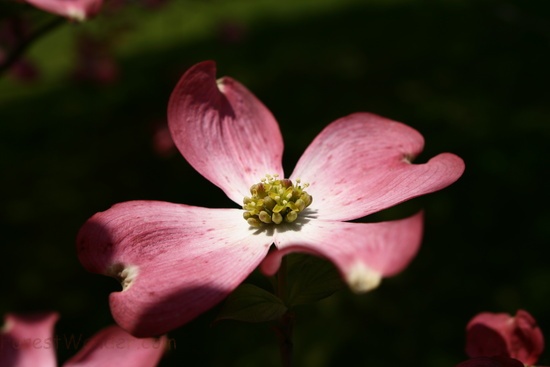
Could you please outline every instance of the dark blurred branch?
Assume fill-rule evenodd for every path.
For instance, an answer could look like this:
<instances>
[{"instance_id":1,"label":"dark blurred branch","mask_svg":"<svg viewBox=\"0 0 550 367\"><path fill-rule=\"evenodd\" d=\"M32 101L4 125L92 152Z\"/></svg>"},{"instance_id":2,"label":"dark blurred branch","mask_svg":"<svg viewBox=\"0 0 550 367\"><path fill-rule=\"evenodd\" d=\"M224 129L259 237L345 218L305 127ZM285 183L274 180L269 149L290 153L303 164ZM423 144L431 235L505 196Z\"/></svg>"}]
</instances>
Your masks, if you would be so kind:
<instances>
[{"instance_id":1,"label":"dark blurred branch","mask_svg":"<svg viewBox=\"0 0 550 367\"><path fill-rule=\"evenodd\" d=\"M12 67L15 62L19 59L34 42L58 27L62 24L67 22L66 18L58 17L45 24L37 29L27 37L22 40L13 48L9 51L6 58L0 64L0 76Z\"/></svg>"},{"instance_id":2,"label":"dark blurred branch","mask_svg":"<svg viewBox=\"0 0 550 367\"><path fill-rule=\"evenodd\" d=\"M290 367L294 364L292 362L293 356L293 350L292 333L294 318L294 313L287 312L281 319L275 329L278 340L282 367Z\"/></svg>"}]
</instances>

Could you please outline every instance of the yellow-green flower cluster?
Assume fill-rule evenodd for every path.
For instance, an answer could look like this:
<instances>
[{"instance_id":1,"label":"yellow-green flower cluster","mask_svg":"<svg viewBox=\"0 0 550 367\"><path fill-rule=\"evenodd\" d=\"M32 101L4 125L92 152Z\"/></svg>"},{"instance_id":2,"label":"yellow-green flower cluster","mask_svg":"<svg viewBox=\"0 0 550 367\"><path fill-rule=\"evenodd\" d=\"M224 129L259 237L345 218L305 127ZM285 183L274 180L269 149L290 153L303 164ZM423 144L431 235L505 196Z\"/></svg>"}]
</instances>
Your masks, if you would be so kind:
<instances>
[{"instance_id":1,"label":"yellow-green flower cluster","mask_svg":"<svg viewBox=\"0 0 550 367\"><path fill-rule=\"evenodd\" d=\"M298 178L295 186L290 179L278 179L277 175L267 175L260 182L251 186L250 190L252 197L244 197L244 202L243 209L245 210L243 217L251 226L260 227L265 224L279 224L285 222L289 223L295 221L300 213L312 203L312 197L304 189L308 187L308 184L301 185Z\"/></svg>"}]
</instances>

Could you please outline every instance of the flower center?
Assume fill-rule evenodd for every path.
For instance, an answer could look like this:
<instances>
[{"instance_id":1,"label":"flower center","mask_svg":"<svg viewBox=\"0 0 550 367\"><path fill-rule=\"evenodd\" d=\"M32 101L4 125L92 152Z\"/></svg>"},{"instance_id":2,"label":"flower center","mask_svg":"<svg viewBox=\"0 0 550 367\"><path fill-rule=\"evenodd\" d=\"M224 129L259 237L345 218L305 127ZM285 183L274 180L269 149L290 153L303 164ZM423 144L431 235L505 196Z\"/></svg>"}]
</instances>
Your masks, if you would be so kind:
<instances>
[{"instance_id":1,"label":"flower center","mask_svg":"<svg viewBox=\"0 0 550 367\"><path fill-rule=\"evenodd\" d=\"M288 179L278 179L278 175L267 175L260 182L251 186L250 190L252 197L244 197L243 204L244 213L243 217L251 226L260 227L265 224L279 224L283 222L291 223L295 221L300 213L312 203L312 196L303 190L310 184L302 184L298 178L295 185Z\"/></svg>"}]
</instances>

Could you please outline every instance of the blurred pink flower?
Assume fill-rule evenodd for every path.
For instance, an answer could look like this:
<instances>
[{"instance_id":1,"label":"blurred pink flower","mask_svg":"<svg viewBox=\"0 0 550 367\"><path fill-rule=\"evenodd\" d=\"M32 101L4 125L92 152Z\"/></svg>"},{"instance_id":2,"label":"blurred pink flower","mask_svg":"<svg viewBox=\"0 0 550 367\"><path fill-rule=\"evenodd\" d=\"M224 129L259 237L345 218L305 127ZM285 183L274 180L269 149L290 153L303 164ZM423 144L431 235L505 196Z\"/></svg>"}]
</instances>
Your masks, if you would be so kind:
<instances>
[{"instance_id":1,"label":"blurred pink flower","mask_svg":"<svg viewBox=\"0 0 550 367\"><path fill-rule=\"evenodd\" d=\"M152 147L155 154L161 157L166 158L172 155L177 152L177 149L171 135L168 127L165 121L163 122L158 122L154 123L152 127L153 131Z\"/></svg>"},{"instance_id":2,"label":"blurred pink flower","mask_svg":"<svg viewBox=\"0 0 550 367\"><path fill-rule=\"evenodd\" d=\"M535 365L544 348L544 340L543 335L534 318L526 311L522 310L518 310L515 317L505 313L481 313L474 317L467 325L466 352L469 357L490 357L499 356L513 358L518 360L527 365Z\"/></svg>"},{"instance_id":3,"label":"blurred pink flower","mask_svg":"<svg viewBox=\"0 0 550 367\"><path fill-rule=\"evenodd\" d=\"M89 35L81 34L78 38L76 52L77 54L75 68L73 75L78 81L89 81L101 84L110 84L117 80L119 76L119 69L115 60L110 51L107 41L103 41L96 39Z\"/></svg>"},{"instance_id":4,"label":"blurred pink flower","mask_svg":"<svg viewBox=\"0 0 550 367\"><path fill-rule=\"evenodd\" d=\"M53 334L54 326L58 319L58 313L45 313L28 315L18 314L8 314L5 318L5 324L0 334L0 367L57 367L56 354L56 349L62 346L79 348L78 342L67 344L66 341L61 341ZM133 337L116 325L113 325L103 329L83 343L79 352L62 365L66 367L97 367L152 367L157 365L161 358L166 346L167 338L164 336L159 339L148 338L140 339Z\"/></svg>"},{"instance_id":5,"label":"blurred pink flower","mask_svg":"<svg viewBox=\"0 0 550 367\"><path fill-rule=\"evenodd\" d=\"M77 21L84 21L98 14L104 1L102 0L23 0L26 2L42 10Z\"/></svg>"},{"instance_id":6,"label":"blurred pink flower","mask_svg":"<svg viewBox=\"0 0 550 367\"><path fill-rule=\"evenodd\" d=\"M243 208L215 209L154 201L133 201L118 204L93 216L81 228L77 240L79 259L87 270L116 277L121 281L124 290L110 294L111 311L118 324L137 336L158 335L182 325L221 301L229 294L260 264L264 274L273 275L278 269L282 256L292 252L303 252L327 258L334 263L353 291L364 292L375 288L383 277L392 276L405 268L416 254L421 241L423 222L422 213L401 220L377 223L351 223L346 221L363 217L415 197L439 190L456 181L464 170L464 162L454 154L442 153L423 164L411 164L411 160L422 151L424 142L421 134L406 125L367 113L356 113L340 119L327 126L308 147L290 177L284 174L282 166L283 140L277 122L267 108L240 83L228 77L217 80L214 62L203 62L194 66L183 75L172 94L168 105L168 124L175 144L187 161L203 176L224 191L227 196Z\"/></svg>"},{"instance_id":7,"label":"blurred pink flower","mask_svg":"<svg viewBox=\"0 0 550 367\"><path fill-rule=\"evenodd\" d=\"M454 367L524 367L524 364L516 359L505 357L499 356L501 357L479 357L470 359L466 361L462 362Z\"/></svg>"},{"instance_id":8,"label":"blurred pink flower","mask_svg":"<svg viewBox=\"0 0 550 367\"><path fill-rule=\"evenodd\" d=\"M170 0L110 0L105 3L105 10L109 13L117 12L122 10L126 7L130 5L135 6L140 6L147 9L154 9L154 10L162 8Z\"/></svg>"},{"instance_id":9,"label":"blurred pink flower","mask_svg":"<svg viewBox=\"0 0 550 367\"><path fill-rule=\"evenodd\" d=\"M27 82L36 80L39 74L38 70L34 64L29 60L23 57L18 57L12 64L9 59L11 52L24 42L29 33L27 21L18 17L12 17L0 22L0 67L4 67L5 63L10 63L9 72L16 79Z\"/></svg>"},{"instance_id":10,"label":"blurred pink flower","mask_svg":"<svg viewBox=\"0 0 550 367\"><path fill-rule=\"evenodd\" d=\"M228 19L228 20L222 20L218 26L218 37L222 42L227 44L232 45L240 43L244 41L247 35L248 31L245 24L237 20Z\"/></svg>"},{"instance_id":11,"label":"blurred pink flower","mask_svg":"<svg viewBox=\"0 0 550 367\"><path fill-rule=\"evenodd\" d=\"M152 8L152 9L159 8L165 5L168 1L169 0L143 0L142 2L145 7Z\"/></svg>"},{"instance_id":12,"label":"blurred pink flower","mask_svg":"<svg viewBox=\"0 0 550 367\"><path fill-rule=\"evenodd\" d=\"M38 79L40 74L36 66L31 61L24 59L19 59L11 66L10 70L10 74L17 79L23 82L32 82ZM1 54L0 59L1 61Z\"/></svg>"}]
</instances>

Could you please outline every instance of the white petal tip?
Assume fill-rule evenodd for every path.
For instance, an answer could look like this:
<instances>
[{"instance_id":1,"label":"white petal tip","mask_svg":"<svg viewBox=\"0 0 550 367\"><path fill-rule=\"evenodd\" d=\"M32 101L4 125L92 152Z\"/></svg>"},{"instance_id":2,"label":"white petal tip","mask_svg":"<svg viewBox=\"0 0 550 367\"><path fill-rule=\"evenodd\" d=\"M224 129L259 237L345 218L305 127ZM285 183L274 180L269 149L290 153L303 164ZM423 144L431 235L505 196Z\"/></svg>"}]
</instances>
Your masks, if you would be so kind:
<instances>
[{"instance_id":1,"label":"white petal tip","mask_svg":"<svg viewBox=\"0 0 550 367\"><path fill-rule=\"evenodd\" d=\"M0 333L7 333L13 328L14 324L12 320L6 319L4 323L0 328Z\"/></svg>"},{"instance_id":2,"label":"white petal tip","mask_svg":"<svg viewBox=\"0 0 550 367\"><path fill-rule=\"evenodd\" d=\"M216 84L219 91L223 93L224 93L225 89L224 80L224 78L220 78L216 80Z\"/></svg>"},{"instance_id":3,"label":"white petal tip","mask_svg":"<svg viewBox=\"0 0 550 367\"><path fill-rule=\"evenodd\" d=\"M382 278L380 273L374 271L361 263L355 263L350 269L347 275L346 280L352 291L356 293L364 293L374 289L378 287L381 282Z\"/></svg>"},{"instance_id":4,"label":"white petal tip","mask_svg":"<svg viewBox=\"0 0 550 367\"><path fill-rule=\"evenodd\" d=\"M138 273L138 267L134 265L125 265L118 263L109 267L106 273L107 275L115 278L120 281L122 287L122 291L126 291L132 284L137 277Z\"/></svg>"},{"instance_id":5,"label":"white petal tip","mask_svg":"<svg viewBox=\"0 0 550 367\"><path fill-rule=\"evenodd\" d=\"M67 8L67 17L71 19L80 22L86 21L87 17L86 13L81 9L72 7Z\"/></svg>"}]
</instances>

